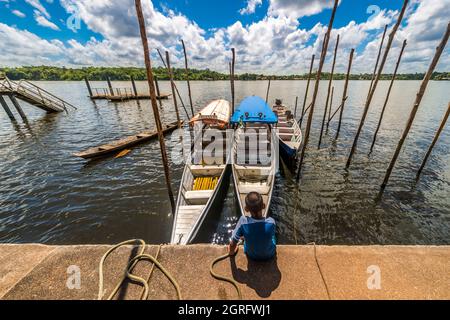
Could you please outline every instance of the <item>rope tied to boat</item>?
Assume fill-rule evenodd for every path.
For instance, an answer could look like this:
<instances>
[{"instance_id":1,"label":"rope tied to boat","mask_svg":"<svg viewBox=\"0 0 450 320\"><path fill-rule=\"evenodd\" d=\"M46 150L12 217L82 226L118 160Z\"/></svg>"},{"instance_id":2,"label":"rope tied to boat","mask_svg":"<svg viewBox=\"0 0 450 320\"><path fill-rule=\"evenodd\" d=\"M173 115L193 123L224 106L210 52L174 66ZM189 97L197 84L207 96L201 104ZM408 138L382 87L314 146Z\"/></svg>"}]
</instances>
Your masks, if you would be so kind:
<instances>
[{"instance_id":1,"label":"rope tied to boat","mask_svg":"<svg viewBox=\"0 0 450 320\"><path fill-rule=\"evenodd\" d=\"M108 256L121 247L138 243L140 249L137 255L132 259L129 262L123 276L107 298L107 300L112 300L119 290L123 283L127 279L142 285L143 289L140 298L142 300L147 300L149 295L149 283L155 266L159 269L172 284L176 291L178 300L182 300L179 285L173 277L161 264L158 260L162 245L159 246L157 253L155 256L148 254L144 254L146 246L145 241L140 239L133 239L118 244L109 249L102 257L99 264L99 283L98 300L102 300L105 294L104 289L104 273L103 275L104 264ZM140 261L149 261L153 263L147 279L142 278L132 274L133 270Z\"/></svg>"}]
</instances>

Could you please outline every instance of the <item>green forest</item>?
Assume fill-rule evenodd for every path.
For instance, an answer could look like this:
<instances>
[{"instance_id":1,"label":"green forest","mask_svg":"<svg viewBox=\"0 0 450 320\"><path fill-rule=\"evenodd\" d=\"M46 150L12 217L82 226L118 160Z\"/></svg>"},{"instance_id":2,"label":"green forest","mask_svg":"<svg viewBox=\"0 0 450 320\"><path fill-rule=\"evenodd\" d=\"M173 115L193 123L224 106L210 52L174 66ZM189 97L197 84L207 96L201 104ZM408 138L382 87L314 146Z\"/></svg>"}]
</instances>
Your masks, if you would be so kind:
<instances>
[{"instance_id":1,"label":"green forest","mask_svg":"<svg viewBox=\"0 0 450 320\"><path fill-rule=\"evenodd\" d=\"M136 80L146 80L146 73L144 68L126 67L91 67L75 69L62 67L40 66L31 66L29 67L5 68L0 68L0 73L6 74L6 76L12 80L25 80L66 81L82 81L86 76L89 80L96 81L103 81L108 77L112 80L129 80L131 76ZM237 80L307 80L308 74L287 75L283 76L244 73L235 75ZM212 81L229 79L229 74L224 74L207 69L203 70L189 69L189 80L195 80ZM397 75L397 80L423 80L424 73L415 73L413 74L401 74ZM169 78L166 68L158 67L153 69L155 77L159 80L168 80ZM186 80L186 73L185 69L174 68L173 71L175 80ZM351 80L372 80L372 74L351 74ZM434 80L450 80L450 72L441 73L435 72L432 78ZM345 74L335 74L333 79L340 80L345 79ZM383 74L380 80L391 80L392 74ZM326 80L330 78L330 73L322 73L322 79Z\"/></svg>"}]
</instances>

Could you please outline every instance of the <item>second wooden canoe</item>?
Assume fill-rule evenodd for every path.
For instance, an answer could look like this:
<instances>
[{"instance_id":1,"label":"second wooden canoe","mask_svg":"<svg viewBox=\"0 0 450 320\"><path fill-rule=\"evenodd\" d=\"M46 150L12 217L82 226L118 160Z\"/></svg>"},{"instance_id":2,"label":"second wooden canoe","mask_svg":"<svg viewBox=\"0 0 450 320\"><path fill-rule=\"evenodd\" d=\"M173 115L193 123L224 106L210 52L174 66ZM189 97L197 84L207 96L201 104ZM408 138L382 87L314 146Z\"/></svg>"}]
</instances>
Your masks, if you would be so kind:
<instances>
[{"instance_id":1,"label":"second wooden canoe","mask_svg":"<svg viewBox=\"0 0 450 320\"><path fill-rule=\"evenodd\" d=\"M86 159L90 159L104 156L111 155L120 151L131 147L136 145L153 139L158 137L158 134L156 130L152 131L147 130L138 134L99 146L91 148L81 152L73 154L74 156L79 157ZM178 128L178 122L174 122L164 126L164 134L168 134Z\"/></svg>"}]
</instances>

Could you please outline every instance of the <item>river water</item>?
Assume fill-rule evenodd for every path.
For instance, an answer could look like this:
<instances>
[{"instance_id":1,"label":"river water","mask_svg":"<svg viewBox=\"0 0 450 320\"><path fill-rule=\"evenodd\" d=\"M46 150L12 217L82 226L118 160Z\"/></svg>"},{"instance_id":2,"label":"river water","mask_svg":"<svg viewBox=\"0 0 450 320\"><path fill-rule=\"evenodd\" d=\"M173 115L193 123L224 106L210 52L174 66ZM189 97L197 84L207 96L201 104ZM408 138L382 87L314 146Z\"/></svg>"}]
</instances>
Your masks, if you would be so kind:
<instances>
[{"instance_id":1,"label":"river water","mask_svg":"<svg viewBox=\"0 0 450 320\"><path fill-rule=\"evenodd\" d=\"M170 239L172 220L157 140L134 148L128 156L119 159L109 158L91 163L74 157L72 153L154 127L150 101L114 103L104 101L90 102L84 82L41 82L37 84L79 107L67 114L49 114L23 103L23 107L29 119L29 125L11 122L4 111L0 109L0 243L88 244L114 243L133 238L141 238L150 243L167 243ZM271 212L277 223L277 242L287 244L315 242L321 244L450 244L450 125L444 129L419 182L415 183L415 174L438 127L450 100L450 82L431 82L382 200L376 203L375 198L387 167L410 112L421 81L396 81L374 152L368 157L368 150L389 82L383 81L379 85L350 170L345 171L345 162L361 116L369 85L368 81L351 81L339 141L333 141L338 121L332 121L321 150L316 150L326 96L327 81L321 84L308 151L299 187L288 170L282 170L277 176ZM238 218L235 208L233 187L231 183L223 210L209 219L198 237L199 242L226 243ZM219 98L230 99L229 82L191 82L194 103L197 111L211 100ZM301 108L307 81L272 81L270 100L280 97L291 107L298 95ZM267 82L236 82L237 103L250 94L265 97ZM176 120L172 100L166 100L161 108L163 123ZM177 192L184 166L171 163L173 187ZM334 109L340 104L343 88L343 81L335 81ZM185 82L177 83L186 104L188 100ZM160 82L161 91L170 93L169 82ZM115 87L132 87L126 82L114 82ZM103 82L93 82L92 87L107 87ZM140 92L146 91L146 84L138 83ZM169 137L168 148L174 147Z\"/></svg>"}]
</instances>

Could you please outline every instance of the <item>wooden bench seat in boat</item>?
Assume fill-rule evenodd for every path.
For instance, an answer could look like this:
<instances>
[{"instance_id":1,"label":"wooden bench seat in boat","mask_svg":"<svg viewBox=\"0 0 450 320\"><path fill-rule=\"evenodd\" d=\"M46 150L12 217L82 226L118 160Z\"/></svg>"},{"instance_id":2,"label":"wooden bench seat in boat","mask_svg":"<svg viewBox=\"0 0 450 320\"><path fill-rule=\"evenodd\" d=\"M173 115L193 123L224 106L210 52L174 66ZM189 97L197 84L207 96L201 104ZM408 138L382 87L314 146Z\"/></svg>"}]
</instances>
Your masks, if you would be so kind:
<instances>
[{"instance_id":1,"label":"wooden bench seat in boat","mask_svg":"<svg viewBox=\"0 0 450 320\"><path fill-rule=\"evenodd\" d=\"M278 128L280 134L281 133L294 133L294 128L288 127L284 128Z\"/></svg>"},{"instance_id":2,"label":"wooden bench seat in boat","mask_svg":"<svg viewBox=\"0 0 450 320\"><path fill-rule=\"evenodd\" d=\"M242 183L239 185L239 189L241 193L247 194L251 192L257 192L262 195L266 195L270 192L270 188L268 185L264 185L260 183L251 183L245 182L247 183Z\"/></svg>"},{"instance_id":3,"label":"wooden bench seat in boat","mask_svg":"<svg viewBox=\"0 0 450 320\"><path fill-rule=\"evenodd\" d=\"M214 190L203 190L199 191L187 191L184 193L184 197L187 203L191 205L206 205L206 204L213 194Z\"/></svg>"},{"instance_id":4,"label":"wooden bench seat in boat","mask_svg":"<svg viewBox=\"0 0 450 320\"><path fill-rule=\"evenodd\" d=\"M223 155L217 155L217 157L214 153L211 155L204 154L202 150L201 152L194 152L193 157L192 159L194 163L202 163L206 165L204 166L216 166L225 165L226 163L226 151L223 152ZM211 169L206 169L209 170Z\"/></svg>"},{"instance_id":5,"label":"wooden bench seat in boat","mask_svg":"<svg viewBox=\"0 0 450 320\"><path fill-rule=\"evenodd\" d=\"M262 166L244 166L236 165L235 168L239 176L244 178L247 177L265 177L269 176L271 172L271 168L270 167Z\"/></svg>"},{"instance_id":6,"label":"wooden bench seat in boat","mask_svg":"<svg viewBox=\"0 0 450 320\"><path fill-rule=\"evenodd\" d=\"M277 128L290 128L294 125L292 123L286 122L280 122L277 124Z\"/></svg>"},{"instance_id":7,"label":"wooden bench seat in boat","mask_svg":"<svg viewBox=\"0 0 450 320\"><path fill-rule=\"evenodd\" d=\"M190 168L191 171L194 176L220 176L222 172L225 168L225 165L205 165L207 166L199 165L191 165Z\"/></svg>"},{"instance_id":8,"label":"wooden bench seat in boat","mask_svg":"<svg viewBox=\"0 0 450 320\"><path fill-rule=\"evenodd\" d=\"M280 134L279 136L281 140L286 141L292 141L292 139L294 135L295 134Z\"/></svg>"}]
</instances>

